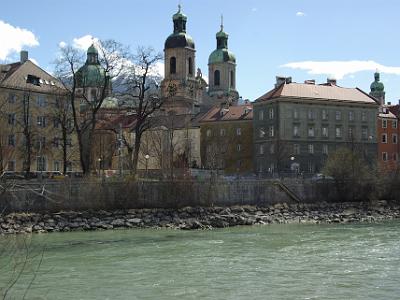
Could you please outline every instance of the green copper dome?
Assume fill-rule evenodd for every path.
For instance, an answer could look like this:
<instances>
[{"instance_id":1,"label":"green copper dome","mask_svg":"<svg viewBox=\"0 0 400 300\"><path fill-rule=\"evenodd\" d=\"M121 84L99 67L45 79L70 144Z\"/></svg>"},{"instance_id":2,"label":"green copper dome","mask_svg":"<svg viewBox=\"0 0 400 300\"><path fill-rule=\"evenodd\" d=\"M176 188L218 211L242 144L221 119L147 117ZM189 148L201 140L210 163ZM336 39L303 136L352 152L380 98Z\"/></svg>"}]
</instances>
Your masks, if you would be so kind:
<instances>
[{"instance_id":1,"label":"green copper dome","mask_svg":"<svg viewBox=\"0 0 400 300\"><path fill-rule=\"evenodd\" d=\"M381 81L380 83L380 75L377 71L374 75L375 79L374 83L373 81L370 87L372 93L373 92L383 92L384 90L384 85Z\"/></svg>"},{"instance_id":2,"label":"green copper dome","mask_svg":"<svg viewBox=\"0 0 400 300\"><path fill-rule=\"evenodd\" d=\"M106 74L104 69L99 62L98 57L98 53L96 49L93 44L88 48L87 55L87 59L85 65L78 70L76 74L77 86L78 88L93 87L98 87L103 85L105 81Z\"/></svg>"},{"instance_id":3,"label":"green copper dome","mask_svg":"<svg viewBox=\"0 0 400 300\"><path fill-rule=\"evenodd\" d=\"M164 49L175 48L183 48L187 47L195 49L195 45L193 39L187 34L186 33L186 25L187 17L181 11L181 7L179 4L179 8L178 12L173 15L174 31L166 40Z\"/></svg>"},{"instance_id":4,"label":"green copper dome","mask_svg":"<svg viewBox=\"0 0 400 300\"><path fill-rule=\"evenodd\" d=\"M223 25L221 22L221 27L220 31L216 34L217 44L217 49L212 52L209 57L209 62L207 63L211 64L229 62L235 63L236 61L235 55L230 51L228 49L228 35L223 29Z\"/></svg>"},{"instance_id":5,"label":"green copper dome","mask_svg":"<svg viewBox=\"0 0 400 300\"><path fill-rule=\"evenodd\" d=\"M210 54L208 63L211 64L229 62L236 63L236 59L234 54L227 49L216 49Z\"/></svg>"}]
</instances>

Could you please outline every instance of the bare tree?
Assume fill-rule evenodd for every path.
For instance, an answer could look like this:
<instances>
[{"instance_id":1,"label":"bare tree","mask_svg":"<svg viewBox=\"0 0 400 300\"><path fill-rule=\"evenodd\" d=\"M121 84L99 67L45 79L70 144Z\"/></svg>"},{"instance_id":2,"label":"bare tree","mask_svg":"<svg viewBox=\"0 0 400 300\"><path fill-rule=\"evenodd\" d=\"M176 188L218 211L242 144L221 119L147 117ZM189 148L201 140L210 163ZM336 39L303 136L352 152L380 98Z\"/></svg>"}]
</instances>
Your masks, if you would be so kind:
<instances>
[{"instance_id":1,"label":"bare tree","mask_svg":"<svg viewBox=\"0 0 400 300\"><path fill-rule=\"evenodd\" d=\"M133 129L134 135L134 140L123 138L122 141L128 151L129 157L132 157L132 162L130 165L132 174L136 175L137 171L141 144L143 134L151 127L151 118L161 107L165 99L160 96L157 82L152 75L158 62L162 59L162 54L156 52L151 48L139 47L132 59L132 64L129 68L128 75L123 83L124 91L121 96L132 104L136 119L135 125Z\"/></svg>"},{"instance_id":2,"label":"bare tree","mask_svg":"<svg viewBox=\"0 0 400 300\"><path fill-rule=\"evenodd\" d=\"M92 146L94 133L98 119L98 113L105 99L110 96L110 87L114 78L120 75L120 74L126 66L127 53L127 48L121 44L113 40L107 40L105 41L99 41L96 46L98 47L100 64L104 69L104 75L95 84L99 91L94 100L90 94L90 89L79 82L78 68L83 65L83 56L81 52L71 46L67 46L60 48L60 57L56 62L56 71L57 75L64 84L69 93L68 97L71 105L75 129L77 136L79 148L81 167L84 174L89 173L93 158L92 155ZM82 112L80 103L86 108ZM82 92L78 94L78 89Z\"/></svg>"}]
</instances>

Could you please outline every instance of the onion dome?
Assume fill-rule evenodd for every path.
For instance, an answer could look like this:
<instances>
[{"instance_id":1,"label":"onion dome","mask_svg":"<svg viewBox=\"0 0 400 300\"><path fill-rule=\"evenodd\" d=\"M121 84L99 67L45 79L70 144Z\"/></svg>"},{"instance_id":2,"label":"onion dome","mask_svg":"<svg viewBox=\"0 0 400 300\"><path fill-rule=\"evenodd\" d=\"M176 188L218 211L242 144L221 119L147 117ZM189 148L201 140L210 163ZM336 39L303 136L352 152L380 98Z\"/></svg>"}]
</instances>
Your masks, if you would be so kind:
<instances>
[{"instance_id":1,"label":"onion dome","mask_svg":"<svg viewBox=\"0 0 400 300\"><path fill-rule=\"evenodd\" d=\"M228 62L236 63L236 59L234 54L230 51L228 49L228 34L224 32L223 25L221 22L221 27L220 31L216 34L217 44L217 49L215 50L210 54L208 63L211 64L221 63Z\"/></svg>"},{"instance_id":2,"label":"onion dome","mask_svg":"<svg viewBox=\"0 0 400 300\"><path fill-rule=\"evenodd\" d=\"M374 76L375 78L374 82L372 82L370 86L371 92L383 92L384 90L384 85L381 81L380 83L380 73L376 72L375 72Z\"/></svg>"},{"instance_id":3,"label":"onion dome","mask_svg":"<svg viewBox=\"0 0 400 300\"><path fill-rule=\"evenodd\" d=\"M187 47L195 49L195 45L193 39L186 32L186 28L187 16L181 12L181 7L179 4L178 8L179 8L178 12L173 15L174 31L167 39L165 43L165 49L174 48L183 48Z\"/></svg>"},{"instance_id":4,"label":"onion dome","mask_svg":"<svg viewBox=\"0 0 400 300\"><path fill-rule=\"evenodd\" d=\"M98 59L98 52L93 44L87 49L87 59L85 65L80 68L76 73L77 85L78 88L93 87L98 87L103 85L105 81L105 76L106 76L104 68L101 65Z\"/></svg>"}]
</instances>

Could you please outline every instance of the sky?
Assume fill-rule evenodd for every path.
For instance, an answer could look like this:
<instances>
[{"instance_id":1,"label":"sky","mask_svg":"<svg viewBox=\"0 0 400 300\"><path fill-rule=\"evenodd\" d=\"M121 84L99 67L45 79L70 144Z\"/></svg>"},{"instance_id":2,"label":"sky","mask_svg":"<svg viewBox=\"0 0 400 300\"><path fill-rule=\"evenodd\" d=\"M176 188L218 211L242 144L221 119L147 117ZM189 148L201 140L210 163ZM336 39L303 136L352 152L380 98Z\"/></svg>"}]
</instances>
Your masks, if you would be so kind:
<instances>
[{"instance_id":1,"label":"sky","mask_svg":"<svg viewBox=\"0 0 400 300\"><path fill-rule=\"evenodd\" d=\"M87 47L92 37L102 39L114 39L128 46L133 50L140 46L151 46L162 53L165 40L173 31L172 16L177 10L178 2L182 3L183 11L188 17L187 32L194 39L196 46L196 64L206 76L208 56L216 47L215 33L219 30L221 13L224 17L224 29L229 35L229 49L237 56L237 88L242 98L254 100L273 88L276 76L291 76L296 83L313 78L318 83L326 82L327 77L336 78L341 87L358 87L367 92L374 77L373 73L378 69L381 74L381 80L385 85L387 102L397 103L400 98L400 50L399 22L400 0L338 0L332 1L310 0L287 0L283 1L257 0L115 0L111 1L97 0L80 0L58 1L51 0L31 1L22 0L17 1L2 1L0 13L0 63L17 61L21 49L28 50L30 58L45 70L52 71L60 45L71 44L79 48Z\"/></svg>"}]
</instances>

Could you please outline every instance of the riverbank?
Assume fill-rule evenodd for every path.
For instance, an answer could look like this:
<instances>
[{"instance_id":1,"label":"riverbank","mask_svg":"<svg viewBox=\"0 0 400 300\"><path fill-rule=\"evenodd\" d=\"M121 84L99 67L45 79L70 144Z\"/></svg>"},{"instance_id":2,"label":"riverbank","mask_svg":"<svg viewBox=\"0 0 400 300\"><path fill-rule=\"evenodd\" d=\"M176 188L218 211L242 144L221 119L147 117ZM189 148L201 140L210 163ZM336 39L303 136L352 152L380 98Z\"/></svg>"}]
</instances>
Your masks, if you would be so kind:
<instances>
[{"instance_id":1,"label":"riverbank","mask_svg":"<svg viewBox=\"0 0 400 300\"><path fill-rule=\"evenodd\" d=\"M62 232L100 230L131 228L164 228L188 230L220 228L244 225L259 225L296 223L313 224L369 222L376 222L400 218L400 204L383 201L369 203L347 203L331 204L325 203L317 204L278 204L268 207L242 206L226 207L188 207L180 209L137 209L109 211L63 212L48 214L26 213L14 213L0 217L0 234Z\"/></svg>"}]
</instances>

